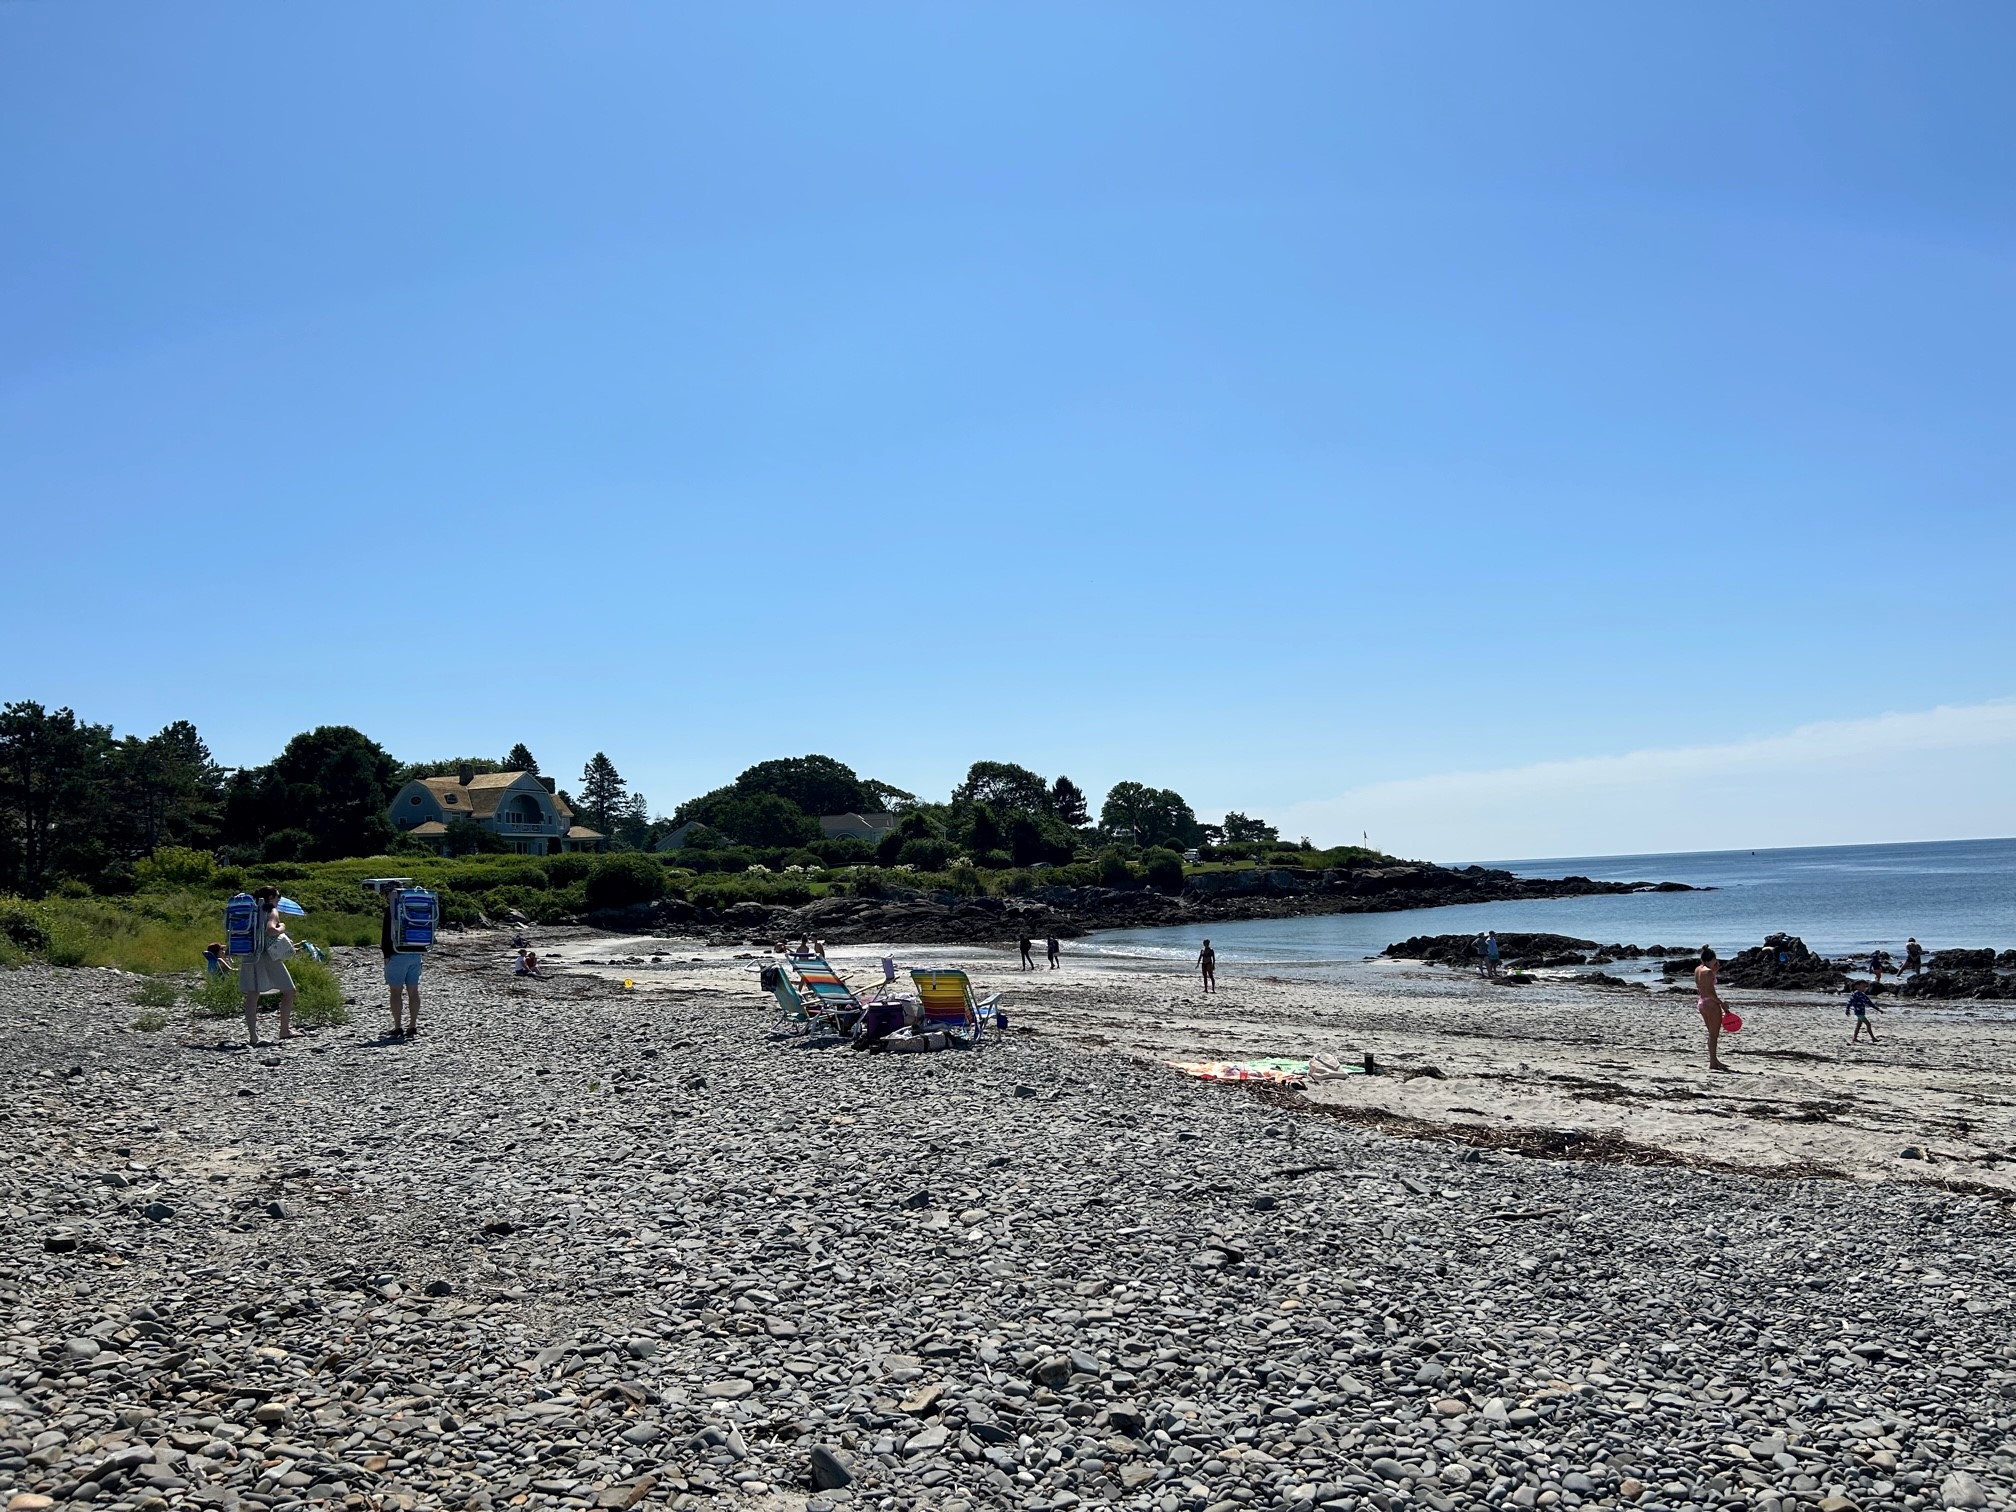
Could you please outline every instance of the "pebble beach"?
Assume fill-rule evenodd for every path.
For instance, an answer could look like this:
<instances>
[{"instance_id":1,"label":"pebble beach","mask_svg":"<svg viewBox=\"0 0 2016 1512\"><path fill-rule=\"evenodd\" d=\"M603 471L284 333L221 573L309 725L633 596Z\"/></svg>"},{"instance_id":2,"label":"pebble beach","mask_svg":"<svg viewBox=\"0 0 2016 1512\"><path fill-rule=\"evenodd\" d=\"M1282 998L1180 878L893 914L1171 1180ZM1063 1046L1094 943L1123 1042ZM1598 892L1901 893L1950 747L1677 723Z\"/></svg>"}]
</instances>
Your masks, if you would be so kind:
<instances>
[{"instance_id":1,"label":"pebble beach","mask_svg":"<svg viewBox=\"0 0 2016 1512\"><path fill-rule=\"evenodd\" d=\"M1606 1008L1589 988L1558 988L1558 1013L1501 1007L1507 990L1405 976L1362 993L1304 983L1237 984L1205 1003L1184 982L1068 968L1039 982L983 960L981 979L1009 989L1013 1033L980 1052L887 1057L772 1037L747 954L659 940L660 962L584 933L549 950L561 976L514 982L502 937L466 936L435 953L420 1037L385 1039L376 952L336 951L354 1022L255 1051L223 1020L135 1031L130 977L29 966L3 974L7 1243L0 1264L0 1505L166 1507L1138 1508L1145 1512L1623 1505L1651 1508L2011 1507L2016 1388L2009 1208L1979 1150L2001 1135L1978 1108L1968 1131L1873 1120L1882 1160L1843 1152L1862 1114L1837 1113L1828 1151L1690 1150L1657 1116L1796 1133L1821 1126L1690 1111L1682 1021ZM2000 1028L1923 1021L1867 1079L1900 1108L1938 1082L1974 1096L2007 1054ZM1274 1094L1191 1081L1161 1063L1204 1047L1214 1056L1372 1052L1391 1072ZM1744 1088L1698 1095L1770 1104L1841 1070L1768 1052L1823 1053L1792 1007L1748 1014ZM1570 1139L1522 1140L1504 1131L1559 1125L1562 1108L1586 1120ZM1590 1097L1554 1080L1561 1068L1622 1093Z\"/></svg>"}]
</instances>

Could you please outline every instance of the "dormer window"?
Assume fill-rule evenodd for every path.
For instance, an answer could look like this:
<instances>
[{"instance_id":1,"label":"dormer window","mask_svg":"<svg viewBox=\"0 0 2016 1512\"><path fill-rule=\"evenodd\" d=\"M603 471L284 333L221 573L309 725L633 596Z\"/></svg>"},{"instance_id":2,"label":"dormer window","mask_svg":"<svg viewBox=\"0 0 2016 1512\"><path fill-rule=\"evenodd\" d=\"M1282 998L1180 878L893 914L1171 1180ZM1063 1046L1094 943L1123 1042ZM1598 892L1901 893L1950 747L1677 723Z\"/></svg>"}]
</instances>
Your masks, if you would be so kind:
<instances>
[{"instance_id":1,"label":"dormer window","mask_svg":"<svg viewBox=\"0 0 2016 1512\"><path fill-rule=\"evenodd\" d=\"M444 795L444 803L448 805L455 805L458 801L458 795L452 792Z\"/></svg>"}]
</instances>

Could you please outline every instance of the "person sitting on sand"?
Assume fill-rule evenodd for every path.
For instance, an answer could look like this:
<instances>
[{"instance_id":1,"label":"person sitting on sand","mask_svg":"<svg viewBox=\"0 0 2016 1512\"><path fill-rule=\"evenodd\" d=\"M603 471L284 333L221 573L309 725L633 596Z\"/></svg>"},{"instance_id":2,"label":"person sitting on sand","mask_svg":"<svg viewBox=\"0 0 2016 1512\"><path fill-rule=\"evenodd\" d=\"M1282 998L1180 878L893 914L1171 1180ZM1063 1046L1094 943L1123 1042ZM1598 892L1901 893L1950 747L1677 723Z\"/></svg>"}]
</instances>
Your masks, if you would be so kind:
<instances>
[{"instance_id":1,"label":"person sitting on sand","mask_svg":"<svg viewBox=\"0 0 2016 1512\"><path fill-rule=\"evenodd\" d=\"M1716 954L1711 947L1703 945L1694 975L1697 992L1697 1005L1707 1032L1708 1060L1710 1071L1726 1071L1730 1069L1719 1060L1719 1047L1723 1017L1728 1010L1719 996L1717 980L1719 965Z\"/></svg>"},{"instance_id":2,"label":"person sitting on sand","mask_svg":"<svg viewBox=\"0 0 2016 1512\"><path fill-rule=\"evenodd\" d=\"M1215 952L1209 939L1204 939L1198 958L1198 962L1204 986L1204 992L1215 993Z\"/></svg>"},{"instance_id":3,"label":"person sitting on sand","mask_svg":"<svg viewBox=\"0 0 2016 1512\"><path fill-rule=\"evenodd\" d=\"M221 977L227 975L229 968L229 962L222 944L213 942L207 946L204 959L206 977Z\"/></svg>"},{"instance_id":4,"label":"person sitting on sand","mask_svg":"<svg viewBox=\"0 0 2016 1512\"><path fill-rule=\"evenodd\" d=\"M1876 1043L1877 1038L1867 1016L1870 1010L1884 1012L1867 993L1857 990L1850 995L1847 1004L1847 1011L1855 1020L1854 1029L1851 1035L1851 1044L1858 1042L1866 1031L1869 1042Z\"/></svg>"}]
</instances>

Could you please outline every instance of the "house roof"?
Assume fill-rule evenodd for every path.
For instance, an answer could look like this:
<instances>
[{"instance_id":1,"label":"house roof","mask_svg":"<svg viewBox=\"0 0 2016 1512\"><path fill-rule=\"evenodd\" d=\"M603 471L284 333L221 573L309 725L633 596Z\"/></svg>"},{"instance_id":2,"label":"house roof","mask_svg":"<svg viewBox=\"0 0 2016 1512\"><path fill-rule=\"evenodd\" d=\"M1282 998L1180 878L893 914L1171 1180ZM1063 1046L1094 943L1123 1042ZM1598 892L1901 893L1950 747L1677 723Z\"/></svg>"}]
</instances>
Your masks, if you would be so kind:
<instances>
[{"instance_id":1,"label":"house roof","mask_svg":"<svg viewBox=\"0 0 2016 1512\"><path fill-rule=\"evenodd\" d=\"M865 830L886 832L896 829L898 821L895 815L887 813L867 815L849 813L845 814L819 816L818 820L823 834L829 838L852 831Z\"/></svg>"},{"instance_id":2,"label":"house roof","mask_svg":"<svg viewBox=\"0 0 2016 1512\"><path fill-rule=\"evenodd\" d=\"M574 839L602 839L606 837L601 833L580 825L573 825L567 832L567 838Z\"/></svg>"},{"instance_id":3,"label":"house roof","mask_svg":"<svg viewBox=\"0 0 2016 1512\"><path fill-rule=\"evenodd\" d=\"M522 772L477 774L465 785L454 774L419 779L442 804L475 818L493 817L505 797L514 791L545 793L544 787L534 777L529 788L521 782L529 775ZM565 818L572 814L553 794L547 794Z\"/></svg>"},{"instance_id":4,"label":"house roof","mask_svg":"<svg viewBox=\"0 0 2016 1512\"><path fill-rule=\"evenodd\" d=\"M404 833L416 836L426 837L445 836L448 832L447 826L440 821L428 820L409 829Z\"/></svg>"}]
</instances>

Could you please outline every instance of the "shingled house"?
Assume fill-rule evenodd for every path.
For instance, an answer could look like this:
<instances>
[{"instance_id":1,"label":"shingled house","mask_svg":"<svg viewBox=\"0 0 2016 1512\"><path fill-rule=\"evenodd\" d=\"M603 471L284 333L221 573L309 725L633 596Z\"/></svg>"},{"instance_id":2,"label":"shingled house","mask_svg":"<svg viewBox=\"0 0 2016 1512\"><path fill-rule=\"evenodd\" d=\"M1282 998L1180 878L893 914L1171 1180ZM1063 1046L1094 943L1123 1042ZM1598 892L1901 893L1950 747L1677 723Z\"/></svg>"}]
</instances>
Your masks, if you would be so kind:
<instances>
[{"instance_id":1,"label":"shingled house","mask_svg":"<svg viewBox=\"0 0 2016 1512\"><path fill-rule=\"evenodd\" d=\"M391 801L387 815L396 830L444 846L449 839L449 821L461 817L499 836L513 853L542 855L570 851L600 851L605 847L604 835L575 823L572 807L540 778L528 772L475 774L465 766L457 775L413 779L400 788Z\"/></svg>"}]
</instances>

